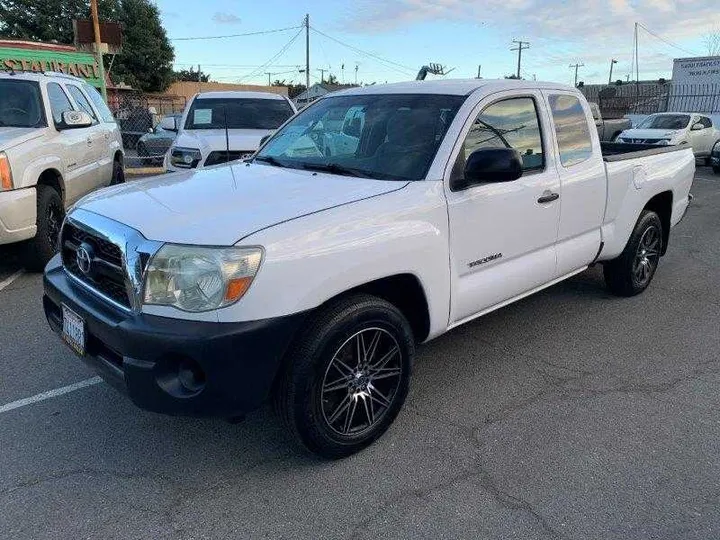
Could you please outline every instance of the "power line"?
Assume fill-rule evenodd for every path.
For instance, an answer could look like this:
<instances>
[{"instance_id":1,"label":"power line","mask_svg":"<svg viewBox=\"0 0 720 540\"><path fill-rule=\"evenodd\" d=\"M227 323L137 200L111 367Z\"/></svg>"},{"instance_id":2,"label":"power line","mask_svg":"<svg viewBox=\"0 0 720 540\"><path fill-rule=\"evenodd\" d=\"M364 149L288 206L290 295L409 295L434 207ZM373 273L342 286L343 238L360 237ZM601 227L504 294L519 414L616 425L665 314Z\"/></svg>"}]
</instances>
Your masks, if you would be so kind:
<instances>
[{"instance_id":1,"label":"power line","mask_svg":"<svg viewBox=\"0 0 720 540\"><path fill-rule=\"evenodd\" d=\"M415 69L383 58L372 53L360 49L326 34L312 26L311 28L314 32L323 36L326 38L352 50L358 53L375 59L386 64L392 65L397 67L412 74Z\"/></svg>"},{"instance_id":2,"label":"power line","mask_svg":"<svg viewBox=\"0 0 720 540\"><path fill-rule=\"evenodd\" d=\"M299 31L283 46L281 50L272 57L266 62L248 74L238 79L238 82L242 82L241 81L261 73L263 72L261 71L270 65L278 58L284 54L300 35L303 31L302 26Z\"/></svg>"},{"instance_id":3,"label":"power line","mask_svg":"<svg viewBox=\"0 0 720 540\"><path fill-rule=\"evenodd\" d=\"M171 41L182 41L205 40L223 39L230 38L242 37L269 34L283 32L300 28L298 25L291 27L261 31L247 33L215 36L202 36L184 37L170 38Z\"/></svg>"},{"instance_id":4,"label":"power line","mask_svg":"<svg viewBox=\"0 0 720 540\"><path fill-rule=\"evenodd\" d=\"M664 42L672 47L688 54L697 56L699 53L684 48L677 45L650 30L641 23L637 23L639 27L643 28L647 32L651 35L660 40Z\"/></svg>"}]
</instances>

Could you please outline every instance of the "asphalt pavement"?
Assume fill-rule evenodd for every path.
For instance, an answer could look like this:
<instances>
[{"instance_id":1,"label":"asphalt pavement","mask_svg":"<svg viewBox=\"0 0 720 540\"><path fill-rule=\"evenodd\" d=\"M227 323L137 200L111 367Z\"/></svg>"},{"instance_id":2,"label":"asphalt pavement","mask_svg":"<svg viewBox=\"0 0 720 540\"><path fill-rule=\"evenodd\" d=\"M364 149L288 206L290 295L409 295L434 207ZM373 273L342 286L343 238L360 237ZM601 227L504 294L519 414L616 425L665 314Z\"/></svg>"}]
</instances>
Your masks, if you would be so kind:
<instances>
[{"instance_id":1,"label":"asphalt pavement","mask_svg":"<svg viewBox=\"0 0 720 540\"><path fill-rule=\"evenodd\" d=\"M0 249L0 539L40 539L373 538L704 540L720 537L720 179L700 167L692 190L696 198L685 219L672 231L669 249L649 290L633 299L616 298L607 293L598 267L464 326L420 348L410 395L396 423L380 441L360 454L338 462L324 462L297 451L268 407L252 414L242 423L169 417L141 411L87 370L48 328L41 311L42 277L21 273L16 250Z\"/></svg>"}]
</instances>

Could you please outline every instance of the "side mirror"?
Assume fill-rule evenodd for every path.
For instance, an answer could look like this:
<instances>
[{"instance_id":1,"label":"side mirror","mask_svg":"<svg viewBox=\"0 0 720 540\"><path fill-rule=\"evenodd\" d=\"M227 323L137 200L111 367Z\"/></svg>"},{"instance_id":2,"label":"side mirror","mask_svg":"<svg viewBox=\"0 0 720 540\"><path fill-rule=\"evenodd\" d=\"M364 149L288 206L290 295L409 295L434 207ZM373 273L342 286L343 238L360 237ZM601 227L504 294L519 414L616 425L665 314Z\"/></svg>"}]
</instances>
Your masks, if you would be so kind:
<instances>
[{"instance_id":1,"label":"side mirror","mask_svg":"<svg viewBox=\"0 0 720 540\"><path fill-rule=\"evenodd\" d=\"M62 120L60 124L56 125L57 130L64 130L84 128L89 127L93 125L93 120L90 115L83 111L66 111L62 113Z\"/></svg>"},{"instance_id":2,"label":"side mirror","mask_svg":"<svg viewBox=\"0 0 720 540\"><path fill-rule=\"evenodd\" d=\"M519 152L511 148L483 148L473 151L466 161L463 178L457 180L452 187L456 191L474 185L482 183L505 182L516 180L522 176L522 160Z\"/></svg>"},{"instance_id":3,"label":"side mirror","mask_svg":"<svg viewBox=\"0 0 720 540\"><path fill-rule=\"evenodd\" d=\"M165 117L161 119L160 126L163 130L178 132L178 125L177 118L173 117Z\"/></svg>"},{"instance_id":4,"label":"side mirror","mask_svg":"<svg viewBox=\"0 0 720 540\"><path fill-rule=\"evenodd\" d=\"M154 133L155 131L153 127L149 127L147 131L149 133Z\"/></svg>"},{"instance_id":5,"label":"side mirror","mask_svg":"<svg viewBox=\"0 0 720 540\"><path fill-rule=\"evenodd\" d=\"M697 131L705 129L705 127L702 123L698 122L699 123L696 123L692 126L691 131Z\"/></svg>"}]
</instances>

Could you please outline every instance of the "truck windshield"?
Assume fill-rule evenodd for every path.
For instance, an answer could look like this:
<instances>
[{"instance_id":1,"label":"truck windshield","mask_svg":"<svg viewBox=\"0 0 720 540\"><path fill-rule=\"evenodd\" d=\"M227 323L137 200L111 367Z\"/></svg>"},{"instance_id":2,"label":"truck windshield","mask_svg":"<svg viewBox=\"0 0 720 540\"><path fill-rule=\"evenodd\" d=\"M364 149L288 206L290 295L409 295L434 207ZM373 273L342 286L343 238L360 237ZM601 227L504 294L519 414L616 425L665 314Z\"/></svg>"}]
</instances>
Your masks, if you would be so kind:
<instances>
[{"instance_id":1,"label":"truck windshield","mask_svg":"<svg viewBox=\"0 0 720 540\"><path fill-rule=\"evenodd\" d=\"M443 138L465 97L453 95L419 94L362 94L323 98L300 113L274 135L256 156L255 161L278 166L330 172L334 174L393 180L420 180L425 177Z\"/></svg>"},{"instance_id":2,"label":"truck windshield","mask_svg":"<svg viewBox=\"0 0 720 540\"><path fill-rule=\"evenodd\" d=\"M690 115L677 114L675 115L664 115L650 116L638 125L638 128L653 129L671 129L675 130L680 129L685 129L688 125L690 121Z\"/></svg>"},{"instance_id":3,"label":"truck windshield","mask_svg":"<svg viewBox=\"0 0 720 540\"><path fill-rule=\"evenodd\" d=\"M0 127L18 127L33 128L46 126L39 86L37 82L24 80L0 79Z\"/></svg>"},{"instance_id":4,"label":"truck windshield","mask_svg":"<svg viewBox=\"0 0 720 540\"><path fill-rule=\"evenodd\" d=\"M225 129L227 117L227 129L248 129L269 130L276 129L292 115L293 111L289 103L283 99L243 99L233 98L221 99L200 98L195 99L188 113L185 128L189 130L214 129Z\"/></svg>"}]
</instances>

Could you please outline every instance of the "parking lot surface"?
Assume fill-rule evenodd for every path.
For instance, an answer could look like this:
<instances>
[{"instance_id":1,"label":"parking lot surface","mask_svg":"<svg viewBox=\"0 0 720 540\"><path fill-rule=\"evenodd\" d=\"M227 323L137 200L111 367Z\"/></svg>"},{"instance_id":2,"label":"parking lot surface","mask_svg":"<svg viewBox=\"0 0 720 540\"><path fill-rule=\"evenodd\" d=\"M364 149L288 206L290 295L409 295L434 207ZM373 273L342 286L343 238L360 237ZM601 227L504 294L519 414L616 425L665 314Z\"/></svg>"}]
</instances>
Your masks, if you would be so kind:
<instances>
[{"instance_id":1,"label":"parking lot surface","mask_svg":"<svg viewBox=\"0 0 720 540\"><path fill-rule=\"evenodd\" d=\"M615 298L606 292L599 267L464 326L420 348L410 396L396 423L380 441L359 455L337 462L323 462L293 448L269 407L252 414L243 423L166 417L142 411L95 377L50 331L41 312L42 277L20 273L18 249L0 248L0 537L11 539L319 538L642 539L711 539L720 537L720 206L720 178L700 167L692 191L696 197L684 221L673 230L669 250L647 292L631 299Z\"/></svg>"}]
</instances>

